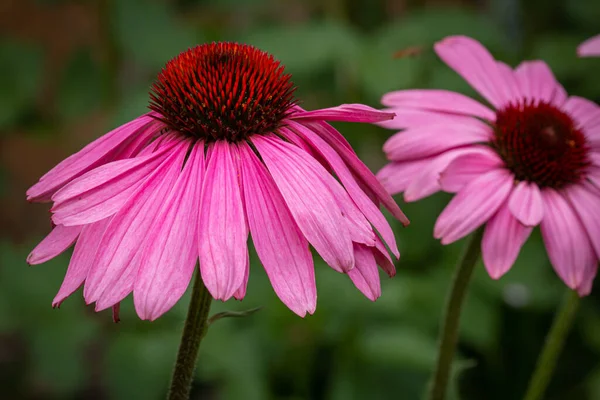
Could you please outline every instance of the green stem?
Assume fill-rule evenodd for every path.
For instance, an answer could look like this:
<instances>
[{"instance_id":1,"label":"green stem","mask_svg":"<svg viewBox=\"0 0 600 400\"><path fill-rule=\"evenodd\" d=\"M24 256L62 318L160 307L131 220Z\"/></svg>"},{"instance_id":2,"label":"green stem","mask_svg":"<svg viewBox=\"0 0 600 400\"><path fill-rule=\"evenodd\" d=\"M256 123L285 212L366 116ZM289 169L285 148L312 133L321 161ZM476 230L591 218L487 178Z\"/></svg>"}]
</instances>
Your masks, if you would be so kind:
<instances>
[{"instance_id":1,"label":"green stem","mask_svg":"<svg viewBox=\"0 0 600 400\"><path fill-rule=\"evenodd\" d=\"M539 357L532 377L524 399L527 400L541 400L553 374L558 358L562 350L564 342L567 337L573 322L579 303L579 298L578 293L569 289L565 296L560 308L555 316L552 326L546 338L545 344Z\"/></svg>"},{"instance_id":2,"label":"green stem","mask_svg":"<svg viewBox=\"0 0 600 400\"><path fill-rule=\"evenodd\" d=\"M195 279L189 308L184 327L175 367L172 378L171 385L167 398L169 400L188 400L189 396L197 359L198 350L202 339L206 333L208 316L212 299L202 280L200 272L197 271Z\"/></svg>"},{"instance_id":3,"label":"green stem","mask_svg":"<svg viewBox=\"0 0 600 400\"><path fill-rule=\"evenodd\" d=\"M442 400L446 397L448 383L455 351L458 339L458 332L462 306L473 271L480 255L481 241L483 233L483 227L475 232L470 239L458 263L454 273L451 289L446 299L443 321L439 336L438 355L434 372L429 389L428 400Z\"/></svg>"}]
</instances>

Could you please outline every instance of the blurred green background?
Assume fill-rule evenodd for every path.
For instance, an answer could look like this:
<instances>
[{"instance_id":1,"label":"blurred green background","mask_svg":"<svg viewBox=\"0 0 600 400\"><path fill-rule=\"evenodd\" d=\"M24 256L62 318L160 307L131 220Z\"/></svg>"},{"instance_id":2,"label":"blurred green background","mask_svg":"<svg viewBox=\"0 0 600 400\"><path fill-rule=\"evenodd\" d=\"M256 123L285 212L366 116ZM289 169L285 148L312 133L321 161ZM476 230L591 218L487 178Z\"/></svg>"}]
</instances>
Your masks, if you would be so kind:
<instances>
[{"instance_id":1,"label":"blurred green background","mask_svg":"<svg viewBox=\"0 0 600 400\"><path fill-rule=\"evenodd\" d=\"M446 88L476 94L432 53L431 44L449 34L468 34L483 42L497 57L514 65L521 59L544 58L570 93L600 101L600 59L576 59L576 44L600 31L600 2L596 0L214 0L112 0L100 1L3 0L0 5L0 394L1 399L160 399L165 395L189 296L155 323L138 321L129 298L122 304L122 323L113 324L109 312L95 314L78 292L57 311L49 306L68 265L68 253L42 266L26 267L25 256L50 228L48 205L26 204L24 191L57 162L108 130L146 111L149 84L165 61L198 42L232 40L255 44L283 61L298 87L297 94L306 108L327 107L347 102L360 102L375 106L385 91L419 87ZM347 279L316 260L319 299L316 314L301 320L278 302L255 255L247 296L243 302L214 303L213 312L265 306L260 312L248 318L220 320L211 327L203 345L192 395L193 399L420 399L434 360L439 314L452 270L463 243L444 247L431 237L434 221L450 196L440 194L414 204L401 204L413 223L405 230L395 223L402 254L395 279L383 278L383 296L373 304L362 296ZM549 264L538 232L525 246L514 269L499 281L492 281L479 264L463 317L459 353L453 381L452 400L520 399L545 334L564 289ZM546 399L600 399L600 297L597 290L584 300ZM385 163L380 146L392 132L372 126L336 124L374 171ZM397 58L394 54L417 47L421 54Z\"/></svg>"}]
</instances>

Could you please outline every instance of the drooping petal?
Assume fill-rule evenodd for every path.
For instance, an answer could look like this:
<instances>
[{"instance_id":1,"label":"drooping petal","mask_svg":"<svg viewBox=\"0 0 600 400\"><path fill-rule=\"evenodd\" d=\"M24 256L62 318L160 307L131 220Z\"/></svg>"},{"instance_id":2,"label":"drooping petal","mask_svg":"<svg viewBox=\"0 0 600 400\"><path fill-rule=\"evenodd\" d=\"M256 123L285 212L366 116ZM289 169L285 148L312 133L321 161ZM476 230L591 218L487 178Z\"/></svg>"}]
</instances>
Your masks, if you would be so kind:
<instances>
[{"instance_id":1,"label":"drooping petal","mask_svg":"<svg viewBox=\"0 0 600 400\"><path fill-rule=\"evenodd\" d=\"M464 36L450 36L435 44L434 49L438 56L449 66L461 76L496 108L500 108L508 104L511 99L506 96L504 86L506 85L504 76L498 69L497 62L489 52L477 41L471 38Z\"/></svg>"},{"instance_id":2,"label":"drooping petal","mask_svg":"<svg viewBox=\"0 0 600 400\"><path fill-rule=\"evenodd\" d=\"M57 307L83 284L94 261L100 241L111 218L109 218L84 226L77 242L64 279L60 288L52 303L52 307Z\"/></svg>"},{"instance_id":3,"label":"drooping petal","mask_svg":"<svg viewBox=\"0 0 600 400\"><path fill-rule=\"evenodd\" d=\"M313 262L307 241L302 234L270 174L250 148L245 144L240 146L245 207L253 243L260 260L263 265L275 292L282 302L298 315L304 317L307 312L312 314L315 310L317 296Z\"/></svg>"},{"instance_id":4,"label":"drooping petal","mask_svg":"<svg viewBox=\"0 0 600 400\"><path fill-rule=\"evenodd\" d=\"M381 288L380 279L376 262L372 252L371 248L360 244L354 244L354 253L356 262L354 268L348 272L348 274L355 286L368 298L373 301L374 301L381 296Z\"/></svg>"},{"instance_id":5,"label":"drooping petal","mask_svg":"<svg viewBox=\"0 0 600 400\"><path fill-rule=\"evenodd\" d=\"M569 202L574 209L586 231L588 236L595 251L597 258L600 259L600 191L591 184L583 181L580 185L573 185L565 190L565 194Z\"/></svg>"},{"instance_id":6,"label":"drooping petal","mask_svg":"<svg viewBox=\"0 0 600 400\"><path fill-rule=\"evenodd\" d=\"M160 208L181 172L181 167L190 144L189 140L185 141L174 147L170 155L138 189L112 218L100 242L97 253L85 283L84 292L84 298L88 304L96 301L96 309L100 310L110 307L123 299L133 289L133 285L140 263L141 256L144 252L144 245L150 228Z\"/></svg>"},{"instance_id":7,"label":"drooping petal","mask_svg":"<svg viewBox=\"0 0 600 400\"><path fill-rule=\"evenodd\" d=\"M462 114L476 117L490 121L495 121L495 112L477 101L462 94L445 90L427 89L412 89L391 92L386 94L382 97L381 102L385 106L402 108L403 107L420 109L453 114Z\"/></svg>"},{"instance_id":8,"label":"drooping petal","mask_svg":"<svg viewBox=\"0 0 600 400\"><path fill-rule=\"evenodd\" d=\"M446 192L455 193L459 191L472 181L482 175L495 169L502 168L504 163L496 152L487 147L474 147L453 159L440 174L439 180L441 188Z\"/></svg>"},{"instance_id":9,"label":"drooping petal","mask_svg":"<svg viewBox=\"0 0 600 400\"><path fill-rule=\"evenodd\" d=\"M600 35L597 35L586 40L580 44L577 48L577 52L578 56L583 57L596 57L600 56Z\"/></svg>"},{"instance_id":10,"label":"drooping petal","mask_svg":"<svg viewBox=\"0 0 600 400\"><path fill-rule=\"evenodd\" d=\"M565 89L559 84L554 75L546 63L542 61L537 60L535 61L526 61L521 63L515 70L515 75L521 91L526 97L529 100L536 104L541 101L550 103L560 107L564 104L567 99L567 95Z\"/></svg>"},{"instance_id":11,"label":"drooping petal","mask_svg":"<svg viewBox=\"0 0 600 400\"><path fill-rule=\"evenodd\" d=\"M237 161L239 157L237 146L230 144L225 141L217 141L210 145L208 151L210 155L203 184L198 232L198 244L202 277L206 286L213 297L224 301L230 298L242 284L246 267L248 230L243 206Z\"/></svg>"},{"instance_id":12,"label":"drooping petal","mask_svg":"<svg viewBox=\"0 0 600 400\"><path fill-rule=\"evenodd\" d=\"M393 195L404 192L407 188L414 180L417 174L427 165L431 158L426 158L421 160L402 162L395 162L393 161L385 165L376 175L379 180L388 192Z\"/></svg>"},{"instance_id":13,"label":"drooping petal","mask_svg":"<svg viewBox=\"0 0 600 400\"><path fill-rule=\"evenodd\" d=\"M463 125L468 124L476 118L460 114L453 114L436 111L404 107L391 107L384 110L397 114L393 120L389 120L376 123L377 126L388 129L402 129L415 128L433 125L454 125L452 124ZM488 121L493 123L496 119L494 114L494 118Z\"/></svg>"},{"instance_id":14,"label":"drooping petal","mask_svg":"<svg viewBox=\"0 0 600 400\"><path fill-rule=\"evenodd\" d=\"M597 274L598 268L598 262L594 260L590 260L590 263L585 267L584 277L580 285L576 289L580 297L586 296L590 294L593 286L594 280Z\"/></svg>"},{"instance_id":15,"label":"drooping petal","mask_svg":"<svg viewBox=\"0 0 600 400\"><path fill-rule=\"evenodd\" d=\"M498 209L507 198L512 188L512 177L506 170L493 170L474 180L462 189L450 202L437 219L434 229L434 237L441 240L442 244L448 244L460 239L475 230L495 214Z\"/></svg>"},{"instance_id":16,"label":"drooping petal","mask_svg":"<svg viewBox=\"0 0 600 400\"><path fill-rule=\"evenodd\" d=\"M381 111L362 104L343 104L339 106L329 108L310 111L306 111L299 108L289 117L292 120L300 120L304 119L333 121L354 122L372 123L386 120L390 120L394 118L394 114L389 112Z\"/></svg>"},{"instance_id":17,"label":"drooping petal","mask_svg":"<svg viewBox=\"0 0 600 400\"><path fill-rule=\"evenodd\" d=\"M501 205L497 212L486 224L484 233L481 245L483 262L491 278L498 279L506 273L512 266L516 260L521 248L528 238L534 228L525 226L518 221L511 213L507 204Z\"/></svg>"},{"instance_id":18,"label":"drooping petal","mask_svg":"<svg viewBox=\"0 0 600 400\"><path fill-rule=\"evenodd\" d=\"M286 203L300 230L316 250L331 267L340 272L346 272L354 267L354 259L351 238L345 220L333 194L326 183L327 179L333 179L322 166L300 149L279 139L272 137L266 137L254 136L251 140L258 150Z\"/></svg>"},{"instance_id":19,"label":"drooping petal","mask_svg":"<svg viewBox=\"0 0 600 400\"><path fill-rule=\"evenodd\" d=\"M551 262L556 272L569 288L575 289L581 285L586 275L586 269L591 262L597 262L597 258L594 252L586 231L574 210L564 197L553 189L546 188L542 191L545 213L540 226L543 239Z\"/></svg>"},{"instance_id":20,"label":"drooping petal","mask_svg":"<svg viewBox=\"0 0 600 400\"><path fill-rule=\"evenodd\" d=\"M390 278L396 275L396 270L393 262L390 256L383 243L379 237L376 237L376 241L375 248L372 248L373 255L376 261L377 265L379 265Z\"/></svg>"},{"instance_id":21,"label":"drooping petal","mask_svg":"<svg viewBox=\"0 0 600 400\"><path fill-rule=\"evenodd\" d=\"M535 184L524 181L520 181L513 190L510 196L508 205L511 212L524 226L535 226L540 223L544 215L544 206L543 201L539 187Z\"/></svg>"},{"instance_id":22,"label":"drooping petal","mask_svg":"<svg viewBox=\"0 0 600 400\"><path fill-rule=\"evenodd\" d=\"M108 133L84 147L83 149L64 160L40 178L39 182L32 186L27 192L27 197L28 201L48 201L54 192L73 179L94 168L107 162L112 161L115 154L121 151L121 147L132 137L142 130L149 138L161 128L152 117L147 114L119 127Z\"/></svg>"},{"instance_id":23,"label":"drooping petal","mask_svg":"<svg viewBox=\"0 0 600 400\"><path fill-rule=\"evenodd\" d=\"M134 303L137 313L141 319L154 320L170 309L183 295L189 284L198 258L197 229L204 164L204 143L200 141L195 144L187 161L172 189L156 216L148 235L146 249L134 285Z\"/></svg>"},{"instance_id":24,"label":"drooping petal","mask_svg":"<svg viewBox=\"0 0 600 400\"><path fill-rule=\"evenodd\" d=\"M69 226L57 225L52 230L32 251L27 258L27 263L30 265L35 265L43 263L59 255L71 246L77 239L82 229L82 226Z\"/></svg>"},{"instance_id":25,"label":"drooping petal","mask_svg":"<svg viewBox=\"0 0 600 400\"><path fill-rule=\"evenodd\" d=\"M249 269L250 265L249 254L247 251L247 255L244 270L244 278L242 279L242 283L238 289L234 292L233 297L237 300L241 301L245 297L247 289L247 286L249 278Z\"/></svg>"}]
</instances>

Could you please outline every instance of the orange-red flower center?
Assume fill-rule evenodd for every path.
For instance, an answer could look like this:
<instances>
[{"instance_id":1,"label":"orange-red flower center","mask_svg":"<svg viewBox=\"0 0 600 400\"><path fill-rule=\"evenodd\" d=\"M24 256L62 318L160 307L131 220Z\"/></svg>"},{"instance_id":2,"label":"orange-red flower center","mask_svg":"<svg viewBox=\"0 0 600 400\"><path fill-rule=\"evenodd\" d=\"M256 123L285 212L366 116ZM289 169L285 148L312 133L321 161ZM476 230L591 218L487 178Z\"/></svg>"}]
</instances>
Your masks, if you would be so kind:
<instances>
[{"instance_id":1,"label":"orange-red flower center","mask_svg":"<svg viewBox=\"0 0 600 400\"><path fill-rule=\"evenodd\" d=\"M516 179L532 182L541 187L561 188L567 185L581 180L589 163L587 156L588 150L584 134L569 115L552 105L542 102L535 104L531 102L511 105L497 112L493 145L510 170L514 173Z\"/></svg>"},{"instance_id":2,"label":"orange-red flower center","mask_svg":"<svg viewBox=\"0 0 600 400\"><path fill-rule=\"evenodd\" d=\"M284 67L269 54L248 45L232 43L212 43L197 46L182 53L167 63L152 86L150 108L160 114L160 118L168 127L189 136L211 140L225 139L232 142L243 140L252 134L264 134L276 130L296 102L293 96L294 88L290 75L284 73Z\"/></svg>"}]
</instances>

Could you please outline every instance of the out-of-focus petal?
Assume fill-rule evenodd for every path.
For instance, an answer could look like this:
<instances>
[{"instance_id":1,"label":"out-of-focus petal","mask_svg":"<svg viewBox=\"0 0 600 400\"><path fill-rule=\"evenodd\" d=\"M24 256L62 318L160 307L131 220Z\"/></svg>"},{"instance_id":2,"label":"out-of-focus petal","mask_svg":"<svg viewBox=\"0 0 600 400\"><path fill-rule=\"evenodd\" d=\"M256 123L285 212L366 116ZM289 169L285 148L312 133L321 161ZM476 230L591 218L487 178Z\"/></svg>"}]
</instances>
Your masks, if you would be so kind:
<instances>
[{"instance_id":1,"label":"out-of-focus petal","mask_svg":"<svg viewBox=\"0 0 600 400\"><path fill-rule=\"evenodd\" d=\"M472 181L482 175L493 170L503 168L503 162L497 154L488 147L479 146L477 147L471 147L451 160L440 174L439 179L441 189L447 192L454 193L459 191Z\"/></svg>"},{"instance_id":2,"label":"out-of-focus petal","mask_svg":"<svg viewBox=\"0 0 600 400\"><path fill-rule=\"evenodd\" d=\"M521 181L515 187L510 196L508 205L511 212L521 223L527 226L535 226L540 223L544 215L544 207L540 189L536 184L523 181Z\"/></svg>"},{"instance_id":3,"label":"out-of-focus petal","mask_svg":"<svg viewBox=\"0 0 600 400\"><path fill-rule=\"evenodd\" d=\"M581 43L577 48L577 54L581 57L596 57L600 56L600 34L590 38Z\"/></svg>"},{"instance_id":4,"label":"out-of-focus petal","mask_svg":"<svg viewBox=\"0 0 600 400\"><path fill-rule=\"evenodd\" d=\"M515 70L515 75L521 91L526 98L534 104L537 104L542 101L560 107L564 104L567 99L567 95L565 90L556 79L554 75L546 63L542 61L537 60L535 61L526 61L521 63Z\"/></svg>"}]
</instances>

